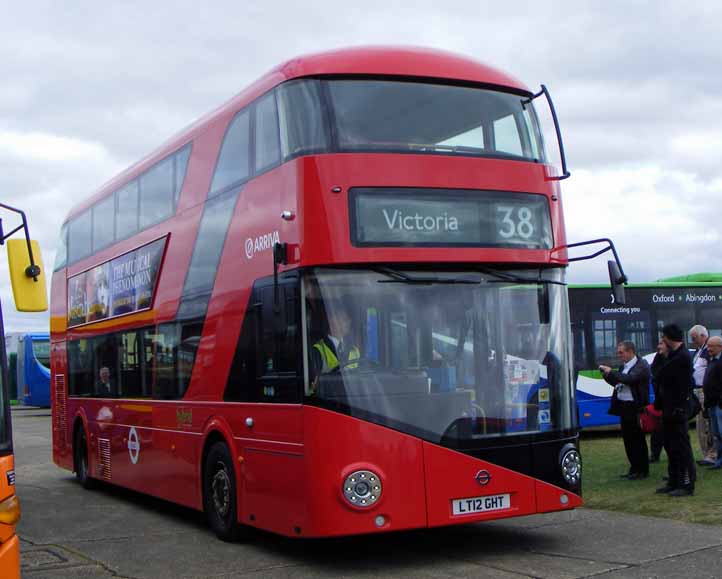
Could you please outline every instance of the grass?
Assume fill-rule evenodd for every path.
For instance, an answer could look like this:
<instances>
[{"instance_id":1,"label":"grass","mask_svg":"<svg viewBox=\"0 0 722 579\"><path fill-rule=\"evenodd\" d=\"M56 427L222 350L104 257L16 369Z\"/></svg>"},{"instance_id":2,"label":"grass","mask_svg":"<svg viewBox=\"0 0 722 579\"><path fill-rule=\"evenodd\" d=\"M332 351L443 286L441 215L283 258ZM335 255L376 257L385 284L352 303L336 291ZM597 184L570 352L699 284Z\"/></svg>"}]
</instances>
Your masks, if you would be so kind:
<instances>
[{"instance_id":1,"label":"grass","mask_svg":"<svg viewBox=\"0 0 722 579\"><path fill-rule=\"evenodd\" d=\"M691 497L672 498L664 494L655 494L655 489L664 484L662 477L667 475L667 458L664 450L659 463L650 464L650 475L647 479L631 481L618 477L629 468L620 431L592 433L583 435L581 446L583 461L583 494L586 507L666 518L687 522L722 525L722 470L710 471L703 467L698 467L695 494ZM696 459L700 459L695 430L690 430L690 436Z\"/></svg>"}]
</instances>

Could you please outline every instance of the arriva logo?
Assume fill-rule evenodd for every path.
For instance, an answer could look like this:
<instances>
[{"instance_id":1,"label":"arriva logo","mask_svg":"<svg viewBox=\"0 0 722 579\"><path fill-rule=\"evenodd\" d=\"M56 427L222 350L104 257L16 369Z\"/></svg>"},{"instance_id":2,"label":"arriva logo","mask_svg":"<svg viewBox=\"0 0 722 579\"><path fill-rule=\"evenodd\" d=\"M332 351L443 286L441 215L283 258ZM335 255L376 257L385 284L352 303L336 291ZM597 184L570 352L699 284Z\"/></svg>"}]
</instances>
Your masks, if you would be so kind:
<instances>
[{"instance_id":1,"label":"arriva logo","mask_svg":"<svg viewBox=\"0 0 722 579\"><path fill-rule=\"evenodd\" d=\"M248 259L252 259L254 255L260 252L272 249L275 244L280 242L280 236L278 230L255 238L247 238L245 242L245 254Z\"/></svg>"}]
</instances>

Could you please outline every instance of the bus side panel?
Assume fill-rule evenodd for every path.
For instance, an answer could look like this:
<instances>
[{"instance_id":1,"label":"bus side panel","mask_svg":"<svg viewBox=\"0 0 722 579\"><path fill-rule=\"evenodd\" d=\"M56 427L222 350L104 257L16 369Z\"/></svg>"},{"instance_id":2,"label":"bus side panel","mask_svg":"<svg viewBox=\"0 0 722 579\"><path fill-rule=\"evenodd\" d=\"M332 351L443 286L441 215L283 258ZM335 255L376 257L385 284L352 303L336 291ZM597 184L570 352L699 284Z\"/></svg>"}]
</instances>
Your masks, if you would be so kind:
<instances>
[{"instance_id":1,"label":"bus side panel","mask_svg":"<svg viewBox=\"0 0 722 579\"><path fill-rule=\"evenodd\" d=\"M68 386L66 360L66 341L52 342L51 349L51 393L52 415L53 460L57 466L73 471L72 444L72 436L73 426L68 406Z\"/></svg>"},{"instance_id":2,"label":"bus side panel","mask_svg":"<svg viewBox=\"0 0 722 579\"><path fill-rule=\"evenodd\" d=\"M48 369L40 363L35 354L34 347L34 341L35 337L31 335L27 335L25 339L24 358L24 392L25 396L24 403L31 406L46 407L50 407L50 373Z\"/></svg>"},{"instance_id":3,"label":"bus side panel","mask_svg":"<svg viewBox=\"0 0 722 579\"><path fill-rule=\"evenodd\" d=\"M163 470L165 466L161 454L154 446L153 418L154 406L150 400L100 400L96 401L86 401L86 408L98 405L94 417L97 425L100 443L110 446L110 462L106 478L110 482L141 492L161 496L164 490L163 485L156 487L151 483L154 471Z\"/></svg>"},{"instance_id":4,"label":"bus side panel","mask_svg":"<svg viewBox=\"0 0 722 579\"><path fill-rule=\"evenodd\" d=\"M437 526L463 523L532 514L536 512L535 479L502 467L429 443L423 442L429 526ZM474 500L470 507L467 503L461 505L462 513L453 514L452 503L453 499L478 499L482 498L481 502ZM481 504L486 510L482 512L472 512ZM494 497L505 497L498 500Z\"/></svg>"},{"instance_id":5,"label":"bus side panel","mask_svg":"<svg viewBox=\"0 0 722 579\"><path fill-rule=\"evenodd\" d=\"M198 499L200 495L200 483L197 466L201 452L200 447L202 440L200 430L208 410L200 413L201 408L195 409L191 406L174 403L157 403L153 406L152 421L153 425L152 438L153 451L157 459L147 466L148 477L142 476L147 486L162 492L164 499L198 509L202 507ZM166 484L169 479L174 481L171 485Z\"/></svg>"},{"instance_id":6,"label":"bus side panel","mask_svg":"<svg viewBox=\"0 0 722 579\"><path fill-rule=\"evenodd\" d=\"M306 460L305 489L308 510L306 523L299 536L310 537L358 534L427 527L422 441L411 436L345 415L310 406L304 406L304 429ZM379 475L383 487L380 499L374 506L364 509L351 506L343 496L343 481L353 471L368 469ZM376 519L380 514L385 518L382 527L377 526Z\"/></svg>"},{"instance_id":7,"label":"bus side panel","mask_svg":"<svg viewBox=\"0 0 722 579\"><path fill-rule=\"evenodd\" d=\"M243 523L288 536L298 536L296 529L304 529L306 522L305 518L307 493L313 493L313 484L304 477L303 410L302 405L284 404L245 404L241 406L232 405L234 419L228 415L234 431L235 445L241 455L237 458L241 468L241 499L238 518ZM245 425L247 417L253 420L252 426Z\"/></svg>"}]
</instances>

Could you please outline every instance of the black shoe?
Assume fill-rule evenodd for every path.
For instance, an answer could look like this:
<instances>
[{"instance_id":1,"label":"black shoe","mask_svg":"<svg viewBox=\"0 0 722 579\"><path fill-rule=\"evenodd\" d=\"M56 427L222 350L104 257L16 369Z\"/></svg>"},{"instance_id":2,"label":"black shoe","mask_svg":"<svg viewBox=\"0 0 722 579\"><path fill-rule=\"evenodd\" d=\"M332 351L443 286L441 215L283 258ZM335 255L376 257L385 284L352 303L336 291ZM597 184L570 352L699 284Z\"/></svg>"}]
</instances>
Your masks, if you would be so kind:
<instances>
[{"instance_id":1,"label":"black shoe","mask_svg":"<svg viewBox=\"0 0 722 579\"><path fill-rule=\"evenodd\" d=\"M675 489L677 488L667 485L664 486L656 489L655 492L657 494L663 494L670 493L678 489Z\"/></svg>"},{"instance_id":2,"label":"black shoe","mask_svg":"<svg viewBox=\"0 0 722 579\"><path fill-rule=\"evenodd\" d=\"M630 472L628 473L619 475L620 478L624 479L628 479L636 477L636 473Z\"/></svg>"},{"instance_id":3,"label":"black shoe","mask_svg":"<svg viewBox=\"0 0 722 579\"><path fill-rule=\"evenodd\" d=\"M716 463L714 461L707 459L700 459L702 460L697 460L696 463L701 466L712 466Z\"/></svg>"},{"instance_id":4,"label":"black shoe","mask_svg":"<svg viewBox=\"0 0 722 579\"><path fill-rule=\"evenodd\" d=\"M668 493L668 496L674 497L691 496L694 494L694 487L685 487L683 488L679 488L672 491Z\"/></svg>"}]
</instances>

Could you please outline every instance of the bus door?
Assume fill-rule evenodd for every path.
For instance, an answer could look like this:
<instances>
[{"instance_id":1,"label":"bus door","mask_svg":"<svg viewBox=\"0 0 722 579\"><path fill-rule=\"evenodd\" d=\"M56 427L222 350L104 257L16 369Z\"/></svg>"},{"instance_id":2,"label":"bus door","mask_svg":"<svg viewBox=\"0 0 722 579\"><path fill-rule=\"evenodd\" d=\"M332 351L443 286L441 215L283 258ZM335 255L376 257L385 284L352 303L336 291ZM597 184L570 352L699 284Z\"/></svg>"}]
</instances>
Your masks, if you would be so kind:
<instances>
[{"instance_id":1,"label":"bus door","mask_svg":"<svg viewBox=\"0 0 722 579\"><path fill-rule=\"evenodd\" d=\"M244 402L239 408L234 426L238 425L236 444L242 457L241 470L239 515L265 529L291 534L294 526L301 526L304 514L305 497L303 439L302 378L300 304L298 274L290 272L279 277L278 288L274 287L272 280L264 280L254 286L239 341L239 347L229 381L235 387L226 391L226 399ZM247 372L244 379L238 376L239 365Z\"/></svg>"}]
</instances>

